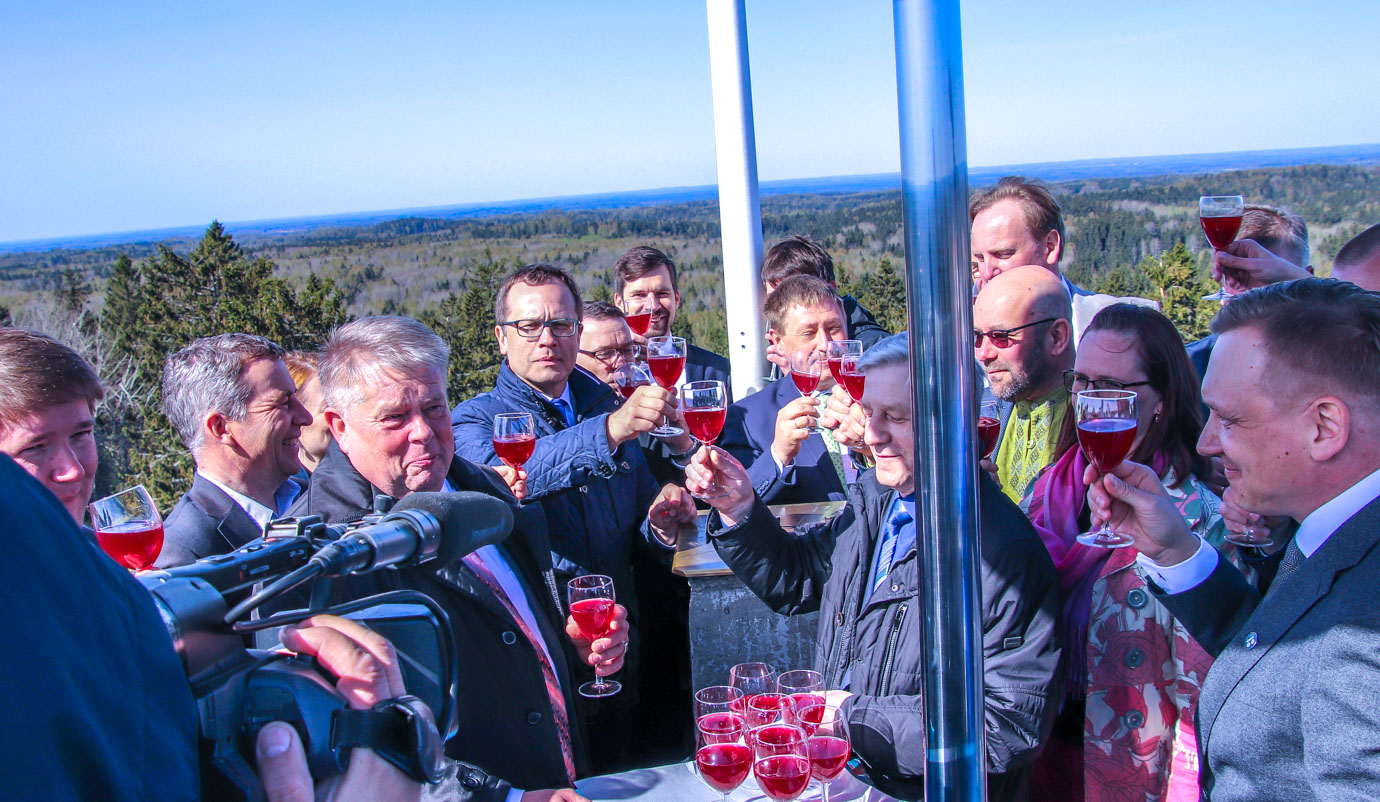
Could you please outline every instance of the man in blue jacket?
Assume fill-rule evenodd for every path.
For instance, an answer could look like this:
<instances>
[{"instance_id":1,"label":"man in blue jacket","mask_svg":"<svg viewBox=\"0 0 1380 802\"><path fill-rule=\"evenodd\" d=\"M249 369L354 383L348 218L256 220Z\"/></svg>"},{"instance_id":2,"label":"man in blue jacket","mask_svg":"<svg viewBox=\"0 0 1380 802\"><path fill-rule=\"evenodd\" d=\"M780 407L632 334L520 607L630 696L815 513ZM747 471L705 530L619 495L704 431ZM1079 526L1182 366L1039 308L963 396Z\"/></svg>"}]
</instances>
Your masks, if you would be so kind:
<instances>
[{"instance_id":1,"label":"man in blue jacket","mask_svg":"<svg viewBox=\"0 0 1380 802\"><path fill-rule=\"evenodd\" d=\"M549 522L553 560L561 587L572 577L591 573L611 576L618 599L628 608L636 643L622 673L624 690L610 701L609 719L637 702L641 612L637 609L632 564L635 550L660 553L664 577L677 526L695 519L694 501L672 484L660 490L648 470L637 441L638 435L679 414L672 393L655 385L640 388L620 406L611 388L576 366L582 305L574 279L562 269L546 265L531 265L506 278L497 295L495 335L504 358L495 389L456 406L451 417L458 455L479 464L499 465L492 442L494 416L507 412L531 413L538 439L533 453L523 467L527 476L524 502L540 504ZM615 767L625 740L638 734L624 721L608 721L608 738L595 733L591 749L605 749L605 755L592 754L597 769ZM647 718L648 736L675 729L665 716L653 714L655 700L643 700L634 715ZM670 683L659 681L648 683L653 694Z\"/></svg>"}]
</instances>

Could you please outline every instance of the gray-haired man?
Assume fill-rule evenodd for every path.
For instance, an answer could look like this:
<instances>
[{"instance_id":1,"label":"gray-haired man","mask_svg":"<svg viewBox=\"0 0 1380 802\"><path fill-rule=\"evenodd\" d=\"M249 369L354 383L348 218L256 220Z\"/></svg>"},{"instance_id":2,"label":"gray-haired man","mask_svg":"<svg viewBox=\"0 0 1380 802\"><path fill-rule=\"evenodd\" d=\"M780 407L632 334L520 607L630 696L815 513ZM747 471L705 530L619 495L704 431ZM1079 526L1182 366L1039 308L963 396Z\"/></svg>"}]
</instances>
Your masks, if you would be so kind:
<instances>
[{"instance_id":1,"label":"gray-haired man","mask_svg":"<svg viewBox=\"0 0 1380 802\"><path fill-rule=\"evenodd\" d=\"M302 491L302 485L291 477L302 469L298 454L300 430L312 422L312 416L296 397L295 385L282 358L285 351L273 342L255 335L233 333L198 339L168 358L162 384L165 413L194 458L197 468L192 485L165 521L165 542L156 565L165 568L186 564L211 555L227 553L260 536L265 523L282 515Z\"/></svg>"}]
</instances>

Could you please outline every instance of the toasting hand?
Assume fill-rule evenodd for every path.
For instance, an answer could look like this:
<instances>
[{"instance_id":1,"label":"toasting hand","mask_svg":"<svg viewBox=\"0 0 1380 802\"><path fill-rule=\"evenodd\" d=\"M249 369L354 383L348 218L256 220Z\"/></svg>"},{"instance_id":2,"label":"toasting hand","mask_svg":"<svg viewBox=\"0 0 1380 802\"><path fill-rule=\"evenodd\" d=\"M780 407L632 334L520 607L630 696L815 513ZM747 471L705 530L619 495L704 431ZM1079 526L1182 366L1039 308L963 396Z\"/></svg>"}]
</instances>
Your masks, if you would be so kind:
<instances>
[{"instance_id":1,"label":"toasting hand","mask_svg":"<svg viewBox=\"0 0 1380 802\"><path fill-rule=\"evenodd\" d=\"M719 488L719 494L704 498L706 502L716 509L724 523L730 526L745 518L751 510L755 500L755 491L745 468L726 451L716 446L706 446L697 451L686 469L687 489L692 493L704 493L711 487Z\"/></svg>"}]
</instances>

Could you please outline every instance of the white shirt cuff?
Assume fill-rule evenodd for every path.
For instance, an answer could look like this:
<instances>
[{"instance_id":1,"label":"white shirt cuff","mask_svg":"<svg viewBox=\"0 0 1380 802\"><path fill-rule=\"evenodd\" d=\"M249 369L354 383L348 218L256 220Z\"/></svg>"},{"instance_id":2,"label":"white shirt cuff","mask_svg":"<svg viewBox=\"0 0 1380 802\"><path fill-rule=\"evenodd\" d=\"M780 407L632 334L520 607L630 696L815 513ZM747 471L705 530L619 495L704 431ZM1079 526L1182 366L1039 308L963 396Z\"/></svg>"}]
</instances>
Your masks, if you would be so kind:
<instances>
[{"instance_id":1,"label":"white shirt cuff","mask_svg":"<svg viewBox=\"0 0 1380 802\"><path fill-rule=\"evenodd\" d=\"M1217 567L1219 556L1218 551L1199 536L1199 546L1193 555L1179 563L1168 566L1161 566L1143 554L1137 554L1137 561L1153 581L1168 594L1182 593L1196 587L1207 579Z\"/></svg>"}]
</instances>

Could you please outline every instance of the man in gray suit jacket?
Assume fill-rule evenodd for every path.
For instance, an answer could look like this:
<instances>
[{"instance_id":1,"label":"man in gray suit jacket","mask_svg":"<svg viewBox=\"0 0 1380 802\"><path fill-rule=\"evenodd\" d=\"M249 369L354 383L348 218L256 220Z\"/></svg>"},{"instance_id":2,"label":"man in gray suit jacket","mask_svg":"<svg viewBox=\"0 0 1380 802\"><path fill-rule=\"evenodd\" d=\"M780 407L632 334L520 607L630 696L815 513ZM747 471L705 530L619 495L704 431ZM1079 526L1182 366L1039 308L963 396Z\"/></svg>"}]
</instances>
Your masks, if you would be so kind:
<instances>
[{"instance_id":1,"label":"man in gray suit jacket","mask_svg":"<svg viewBox=\"0 0 1380 802\"><path fill-rule=\"evenodd\" d=\"M1219 313L1211 328L1218 336L1202 392L1212 412L1198 445L1203 454L1222 457L1231 484L1226 499L1264 515L1286 516L1299 523L1277 573L1263 598L1240 574L1188 530L1149 468L1127 463L1089 490L1094 521L1110 520L1113 528L1131 535L1164 603L1216 660L1203 682L1197 710L1202 789L1211 800L1324 800L1380 798L1380 608L1375 596L1380 577L1380 324L1380 297L1345 283L1309 278L1241 293Z\"/></svg>"}]
</instances>

